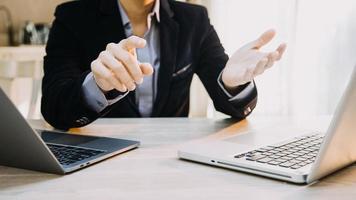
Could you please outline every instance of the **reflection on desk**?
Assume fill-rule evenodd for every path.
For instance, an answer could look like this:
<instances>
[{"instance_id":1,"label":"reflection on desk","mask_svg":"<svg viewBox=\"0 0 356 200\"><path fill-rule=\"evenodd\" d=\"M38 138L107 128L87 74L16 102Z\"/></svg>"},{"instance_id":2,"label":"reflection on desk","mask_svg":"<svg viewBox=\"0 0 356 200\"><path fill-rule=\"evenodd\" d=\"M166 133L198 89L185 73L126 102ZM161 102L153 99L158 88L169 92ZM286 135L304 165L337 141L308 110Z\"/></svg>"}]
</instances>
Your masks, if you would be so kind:
<instances>
[{"instance_id":1,"label":"reflection on desk","mask_svg":"<svg viewBox=\"0 0 356 200\"><path fill-rule=\"evenodd\" d=\"M322 130L326 130L330 117L326 116L304 120L284 117L251 117L247 120L236 123L230 119L219 120L178 118L130 119L102 119L84 128L70 130L77 134L85 134L115 137L126 139L138 140L142 142L142 146L138 149L112 158L90 167L66 176L60 176L0 166L0 199L50 199L54 200L73 199L191 199L260 199L268 197L276 199L354 199L356 193L354 189L356 185L356 165L351 166L312 185L296 185L252 175L180 160L176 157L178 147L186 142L197 139L221 139L250 130L283 125ZM49 128L43 121L30 121L35 128ZM286 137L290 136L286 131Z\"/></svg>"}]
</instances>

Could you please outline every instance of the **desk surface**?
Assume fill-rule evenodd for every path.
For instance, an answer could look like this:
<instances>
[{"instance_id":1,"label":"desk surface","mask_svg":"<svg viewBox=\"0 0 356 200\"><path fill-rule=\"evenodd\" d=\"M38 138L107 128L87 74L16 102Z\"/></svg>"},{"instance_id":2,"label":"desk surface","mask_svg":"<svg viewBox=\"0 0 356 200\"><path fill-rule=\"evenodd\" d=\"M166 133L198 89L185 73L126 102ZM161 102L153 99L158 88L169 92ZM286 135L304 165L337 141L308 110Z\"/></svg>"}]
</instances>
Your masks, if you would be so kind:
<instances>
[{"instance_id":1,"label":"desk surface","mask_svg":"<svg viewBox=\"0 0 356 200\"><path fill-rule=\"evenodd\" d=\"M106 199L205 199L260 199L264 198L273 199L356 199L356 165L351 166L312 185L296 185L219 168L212 167L191 162L178 160L176 152L180 145L192 140L202 138L220 139L249 130L285 125L290 125L314 129L325 130L330 118L326 117L304 120L300 120L292 118L270 117L251 117L247 120L237 123L231 120L187 119L111 119L99 120L93 124L81 129L70 130L79 134L89 134L107 136L129 139L139 140L143 143L140 148L110 159L72 174L61 176L0 166L0 199L49 199L53 200L74 199ZM34 128L45 128L44 122L39 121L32 121Z\"/></svg>"}]
</instances>

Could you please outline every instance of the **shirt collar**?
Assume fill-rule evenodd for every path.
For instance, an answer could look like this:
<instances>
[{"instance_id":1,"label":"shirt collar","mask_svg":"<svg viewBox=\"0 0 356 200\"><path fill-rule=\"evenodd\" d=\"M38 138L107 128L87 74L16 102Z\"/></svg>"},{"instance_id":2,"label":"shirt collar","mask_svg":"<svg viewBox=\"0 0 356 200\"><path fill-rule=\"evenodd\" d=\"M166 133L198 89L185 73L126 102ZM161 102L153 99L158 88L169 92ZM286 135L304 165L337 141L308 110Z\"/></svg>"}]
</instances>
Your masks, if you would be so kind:
<instances>
[{"instance_id":1,"label":"shirt collar","mask_svg":"<svg viewBox=\"0 0 356 200\"><path fill-rule=\"evenodd\" d=\"M148 15L148 21L151 21L151 19L154 15L156 18L157 22L160 22L160 17L159 13L160 9L160 0L155 0L155 3L152 12L151 11ZM119 3L119 9L122 20L123 25L125 26L130 23L128 16L122 6L120 0ZM150 28L150 24L149 22L149 26Z\"/></svg>"},{"instance_id":2,"label":"shirt collar","mask_svg":"<svg viewBox=\"0 0 356 200\"><path fill-rule=\"evenodd\" d=\"M160 22L160 0L155 0L155 5L154 5L152 13L156 16L157 22Z\"/></svg>"}]
</instances>

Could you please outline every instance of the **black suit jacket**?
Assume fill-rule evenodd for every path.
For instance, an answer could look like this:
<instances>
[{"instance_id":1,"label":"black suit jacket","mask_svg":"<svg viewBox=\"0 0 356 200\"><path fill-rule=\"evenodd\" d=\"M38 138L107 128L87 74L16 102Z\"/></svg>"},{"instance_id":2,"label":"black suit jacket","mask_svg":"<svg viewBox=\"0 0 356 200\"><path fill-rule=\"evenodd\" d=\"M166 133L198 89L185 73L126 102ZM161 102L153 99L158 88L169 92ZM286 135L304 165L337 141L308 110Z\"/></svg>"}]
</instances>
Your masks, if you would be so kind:
<instances>
[{"instance_id":1,"label":"black suit jacket","mask_svg":"<svg viewBox=\"0 0 356 200\"><path fill-rule=\"evenodd\" d=\"M82 86L84 79L90 71L90 63L96 59L99 53L105 49L107 44L111 42L118 42L126 38L117 4L119 0L81 0L62 4L58 6L55 12L55 19L50 34L46 49L47 54L44 59L44 74L42 92L43 92L41 110L46 121L56 128L61 129L84 126L100 117L141 117L138 108L135 104L135 92L130 92L128 96L98 114L90 109L83 97ZM203 83L213 101L217 110L239 119L245 118L256 105L257 97L257 90L255 89L242 100L230 102L228 97L222 90L218 84L217 79L228 59L213 27L209 21L207 11L204 7L168 0L161 0L159 30L160 28L161 62L158 78L157 97L153 107L152 117L187 117L189 109L189 91L193 73L197 74ZM191 63L187 70L179 70ZM176 71L181 73L173 75Z\"/></svg>"}]
</instances>

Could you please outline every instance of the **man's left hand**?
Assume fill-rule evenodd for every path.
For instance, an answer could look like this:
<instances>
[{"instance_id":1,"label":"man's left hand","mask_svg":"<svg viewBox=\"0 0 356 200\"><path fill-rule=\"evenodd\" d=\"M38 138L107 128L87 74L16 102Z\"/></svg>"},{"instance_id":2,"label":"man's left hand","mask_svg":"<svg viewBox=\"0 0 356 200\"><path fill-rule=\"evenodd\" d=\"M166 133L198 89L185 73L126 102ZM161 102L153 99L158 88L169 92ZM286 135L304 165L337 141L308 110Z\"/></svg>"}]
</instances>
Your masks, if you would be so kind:
<instances>
[{"instance_id":1,"label":"man's left hand","mask_svg":"<svg viewBox=\"0 0 356 200\"><path fill-rule=\"evenodd\" d=\"M265 45L272 40L276 33L274 30L269 30L264 33L256 40L247 44L238 50L232 55L227 63L222 75L222 80L224 84L227 89L233 89L239 86L252 81L256 76L261 74L267 69L273 66L274 62L280 60L286 48L286 44L282 43L275 51L269 52L264 52L260 51L260 48Z\"/></svg>"}]
</instances>

